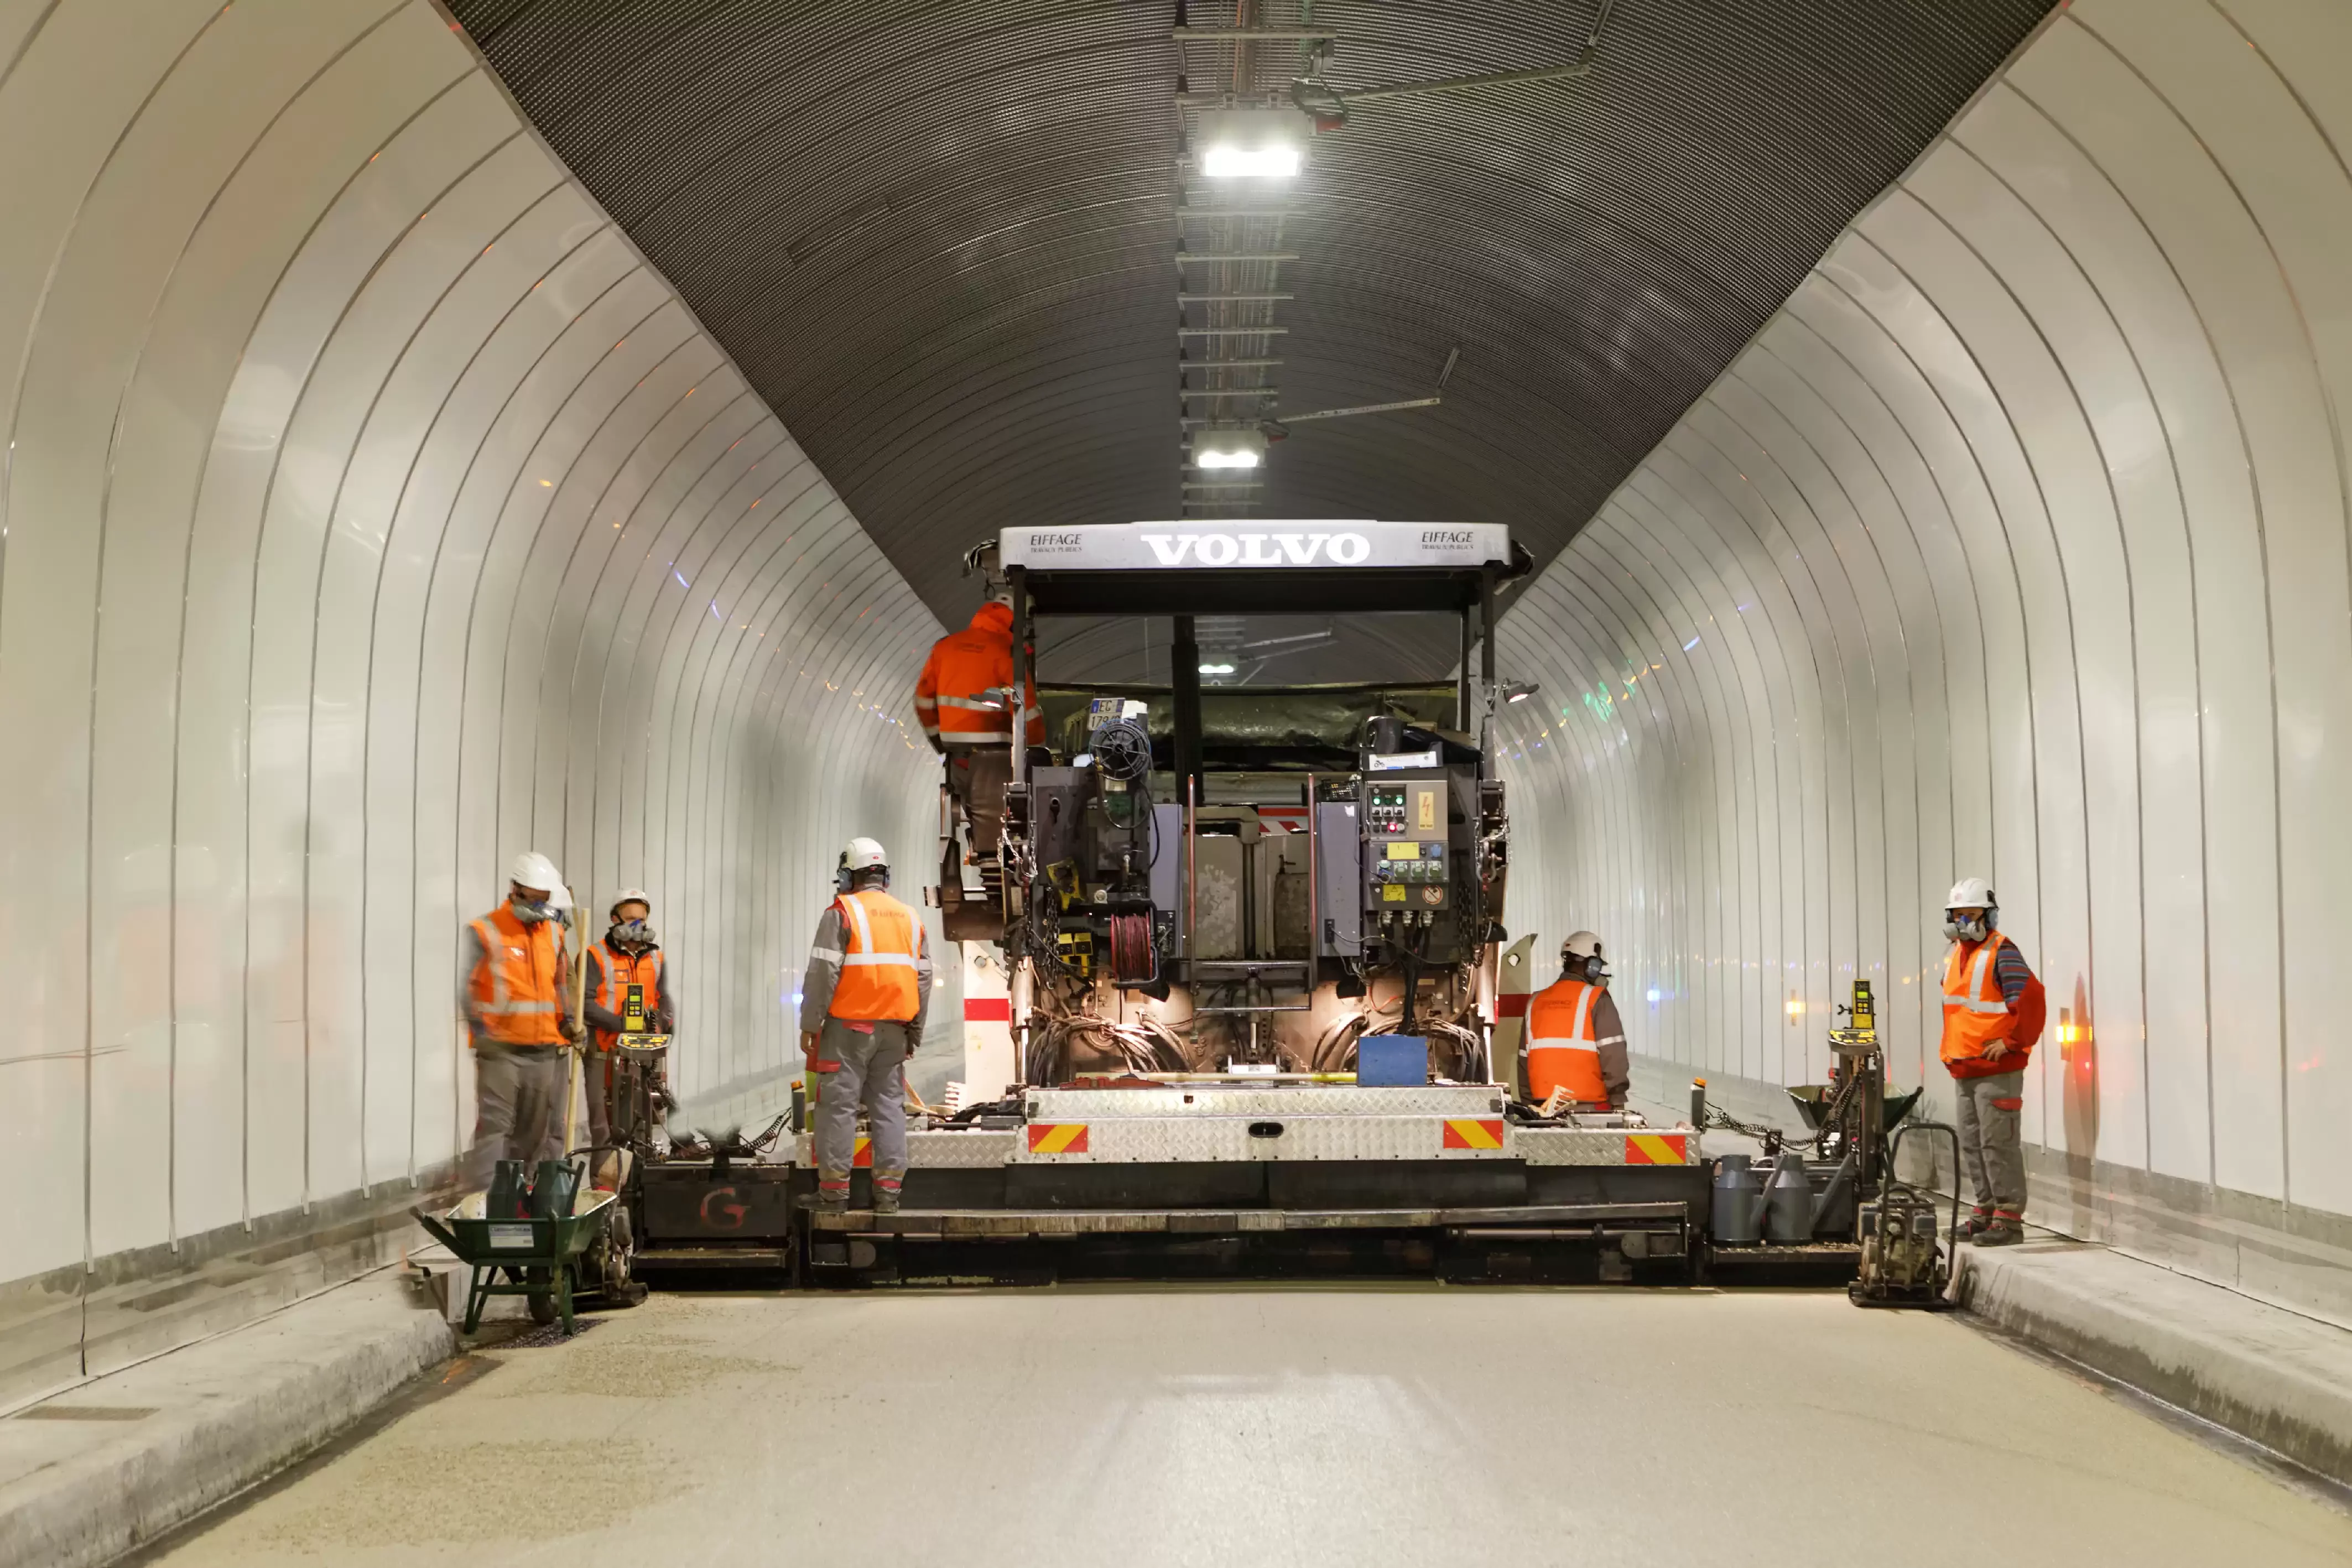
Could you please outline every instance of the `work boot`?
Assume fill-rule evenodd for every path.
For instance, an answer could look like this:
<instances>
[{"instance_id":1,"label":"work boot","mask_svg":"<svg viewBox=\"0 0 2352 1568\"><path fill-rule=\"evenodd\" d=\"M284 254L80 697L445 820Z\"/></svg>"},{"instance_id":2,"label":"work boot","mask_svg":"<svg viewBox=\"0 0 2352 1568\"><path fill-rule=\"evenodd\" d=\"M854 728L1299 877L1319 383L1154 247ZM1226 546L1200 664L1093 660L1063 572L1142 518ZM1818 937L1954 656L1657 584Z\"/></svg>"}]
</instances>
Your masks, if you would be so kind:
<instances>
[{"instance_id":1,"label":"work boot","mask_svg":"<svg viewBox=\"0 0 2352 1568\"><path fill-rule=\"evenodd\" d=\"M848 1209L849 1185L845 1179L838 1183L822 1180L818 1190L810 1206L815 1212L823 1214L845 1214Z\"/></svg>"},{"instance_id":2,"label":"work boot","mask_svg":"<svg viewBox=\"0 0 2352 1568\"><path fill-rule=\"evenodd\" d=\"M872 1198L872 1212L877 1216L898 1214L901 1207L901 1193L899 1183L876 1181Z\"/></svg>"},{"instance_id":3,"label":"work boot","mask_svg":"<svg viewBox=\"0 0 2352 1568\"><path fill-rule=\"evenodd\" d=\"M1990 1228L1993 1221L1994 1212L1991 1208L1975 1208L1968 1218L1961 1222L1960 1233L1963 1237L1973 1239Z\"/></svg>"},{"instance_id":4,"label":"work boot","mask_svg":"<svg viewBox=\"0 0 2352 1568\"><path fill-rule=\"evenodd\" d=\"M1979 1247L2006 1246L2021 1243L2024 1239L2021 1222L2013 1217L1996 1215L1989 1219L1972 1238L1972 1244Z\"/></svg>"}]
</instances>

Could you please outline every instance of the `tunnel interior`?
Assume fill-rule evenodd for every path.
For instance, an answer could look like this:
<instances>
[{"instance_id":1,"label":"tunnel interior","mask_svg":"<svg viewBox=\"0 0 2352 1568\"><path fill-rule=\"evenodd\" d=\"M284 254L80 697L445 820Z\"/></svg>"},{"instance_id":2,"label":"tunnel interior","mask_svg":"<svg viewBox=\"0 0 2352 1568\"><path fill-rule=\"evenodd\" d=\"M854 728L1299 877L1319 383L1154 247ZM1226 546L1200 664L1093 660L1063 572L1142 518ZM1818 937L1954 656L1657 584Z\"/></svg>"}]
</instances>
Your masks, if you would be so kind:
<instances>
[{"instance_id":1,"label":"tunnel interior","mask_svg":"<svg viewBox=\"0 0 2352 1568\"><path fill-rule=\"evenodd\" d=\"M1950 1103L1935 1056L1943 888L1981 873L2052 996L2024 1101L2036 1221L2332 1318L2352 1318L2351 1068L2335 991L2352 924L2352 494L2340 409L2352 386L2352 17L2326 0L2032 0L1944 5L1324 5L1340 86L1521 70L1593 50L1589 76L1369 104L1317 147L1286 217L1185 218L1181 92L1288 78L1295 49L1174 37L1234 20L1234 5L576 5L543 0L159 4L133 28L100 0L0 6L0 721L14 774L0 827L0 924L19 979L5 1084L10 1388L124 1363L384 1258L395 1218L459 1151L471 1100L452 973L462 921L495 902L517 850L544 850L593 898L640 884L686 983L681 1093L710 1107L793 1070L796 979L842 840L868 832L913 866L933 854L937 774L908 702L925 652L978 598L962 550L1014 523L1347 517L1507 522L1539 568L1503 601L1500 670L1540 694L1506 710L1514 934L1603 933L1645 1089L1670 1101L1696 1075L1735 1106L1821 1080L1832 1010L1857 977L1878 988L1896 1080ZM1290 427L1247 500L1184 488L1201 392L1257 388L1235 356L1285 361L1267 419L1442 394L1433 405ZM1452 636L1340 620L1267 678L1446 677ZM1108 681L1150 674L1150 640L1086 628L1046 655ZM1235 647L1295 631L1256 617L1217 630ZM949 988L929 1047L959 1050Z\"/></svg>"}]
</instances>

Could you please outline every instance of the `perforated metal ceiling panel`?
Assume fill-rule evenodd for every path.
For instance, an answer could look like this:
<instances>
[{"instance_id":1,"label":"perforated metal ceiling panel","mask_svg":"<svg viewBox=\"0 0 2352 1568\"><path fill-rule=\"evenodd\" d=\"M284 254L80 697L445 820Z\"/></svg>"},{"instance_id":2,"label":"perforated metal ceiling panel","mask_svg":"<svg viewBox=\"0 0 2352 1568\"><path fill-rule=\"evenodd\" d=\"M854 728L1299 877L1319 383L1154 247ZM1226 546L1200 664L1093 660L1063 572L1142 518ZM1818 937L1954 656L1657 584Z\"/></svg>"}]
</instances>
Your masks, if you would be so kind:
<instances>
[{"instance_id":1,"label":"perforated metal ceiling panel","mask_svg":"<svg viewBox=\"0 0 2352 1568\"><path fill-rule=\"evenodd\" d=\"M958 560L967 544L1013 521L1100 521L1176 515L1181 500L1176 361L1180 69L1194 92L1229 84L1231 46L1175 41L1176 4L943 4L893 0L452 0L451 7L559 152L695 308L919 592L952 623L975 597ZM1269 457L1258 515L1499 519L1548 561L1772 312L1847 221L1902 171L2050 8L2050 0L1618 0L1590 78L1370 102L1314 144L1283 235L1281 413L1428 395L1451 347L1462 351L1440 407L1298 425ZM1341 34L1326 78L1336 88L1538 68L1573 59L1595 23L1593 1L1320 0L1312 17ZM1299 45L1257 42L1259 86L1288 79ZM1242 5L1255 25L1296 22L1296 3ZM1231 26L1234 4L1192 3L1192 27ZM1450 664L1451 638L1435 637L1427 656Z\"/></svg>"}]
</instances>

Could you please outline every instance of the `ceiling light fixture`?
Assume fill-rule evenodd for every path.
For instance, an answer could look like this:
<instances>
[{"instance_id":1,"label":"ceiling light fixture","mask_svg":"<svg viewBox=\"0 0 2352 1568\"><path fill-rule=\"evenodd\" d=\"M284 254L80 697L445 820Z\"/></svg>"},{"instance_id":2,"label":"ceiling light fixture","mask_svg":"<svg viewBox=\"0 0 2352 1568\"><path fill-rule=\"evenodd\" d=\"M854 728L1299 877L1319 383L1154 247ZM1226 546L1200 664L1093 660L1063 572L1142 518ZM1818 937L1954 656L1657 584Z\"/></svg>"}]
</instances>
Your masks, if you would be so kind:
<instances>
[{"instance_id":1,"label":"ceiling light fixture","mask_svg":"<svg viewBox=\"0 0 2352 1568\"><path fill-rule=\"evenodd\" d=\"M1254 428L1202 430L1196 436L1192 457L1193 466L1205 470L1256 469L1263 464L1266 450L1266 438Z\"/></svg>"},{"instance_id":2,"label":"ceiling light fixture","mask_svg":"<svg viewBox=\"0 0 2352 1568\"><path fill-rule=\"evenodd\" d=\"M1201 112L1196 143L1201 174L1209 179L1296 177L1303 165L1305 120L1298 113L1280 110L1238 110Z\"/></svg>"},{"instance_id":3,"label":"ceiling light fixture","mask_svg":"<svg viewBox=\"0 0 2352 1568\"><path fill-rule=\"evenodd\" d=\"M1204 149L1202 160L1202 175L1211 178L1285 178L1297 176L1302 162L1301 151L1295 146L1276 146L1251 148L1221 143Z\"/></svg>"}]
</instances>

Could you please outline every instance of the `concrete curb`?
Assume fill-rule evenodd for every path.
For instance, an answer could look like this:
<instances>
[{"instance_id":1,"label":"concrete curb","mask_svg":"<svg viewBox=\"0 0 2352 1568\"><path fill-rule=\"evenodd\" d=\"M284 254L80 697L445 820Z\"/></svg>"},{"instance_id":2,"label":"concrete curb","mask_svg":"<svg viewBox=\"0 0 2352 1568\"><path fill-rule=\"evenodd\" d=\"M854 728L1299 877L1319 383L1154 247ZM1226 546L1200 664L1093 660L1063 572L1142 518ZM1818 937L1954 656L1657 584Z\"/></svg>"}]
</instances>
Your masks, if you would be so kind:
<instances>
[{"instance_id":1,"label":"concrete curb","mask_svg":"<svg viewBox=\"0 0 2352 1568\"><path fill-rule=\"evenodd\" d=\"M1962 1246L1953 1293L1965 1309L2004 1330L2244 1436L2317 1473L2352 1484L2352 1333L2101 1248L2054 1242L1992 1251Z\"/></svg>"},{"instance_id":2,"label":"concrete curb","mask_svg":"<svg viewBox=\"0 0 2352 1568\"><path fill-rule=\"evenodd\" d=\"M89 1384L0 1426L0 1568L82 1568L109 1562L274 1473L328 1441L413 1379L455 1354L456 1335L438 1312L420 1307L406 1283L382 1270L257 1322ZM35 1416L92 1407L150 1413L98 1423Z\"/></svg>"}]
</instances>

